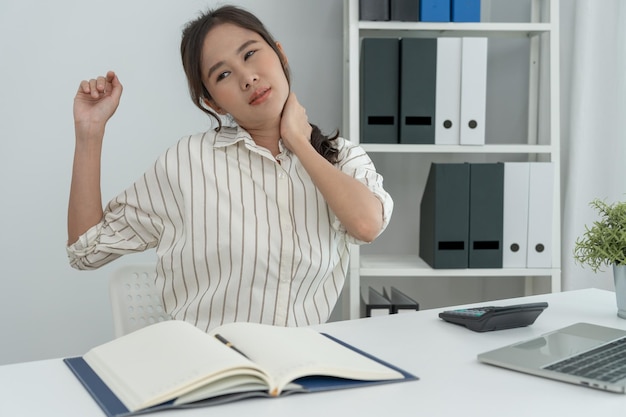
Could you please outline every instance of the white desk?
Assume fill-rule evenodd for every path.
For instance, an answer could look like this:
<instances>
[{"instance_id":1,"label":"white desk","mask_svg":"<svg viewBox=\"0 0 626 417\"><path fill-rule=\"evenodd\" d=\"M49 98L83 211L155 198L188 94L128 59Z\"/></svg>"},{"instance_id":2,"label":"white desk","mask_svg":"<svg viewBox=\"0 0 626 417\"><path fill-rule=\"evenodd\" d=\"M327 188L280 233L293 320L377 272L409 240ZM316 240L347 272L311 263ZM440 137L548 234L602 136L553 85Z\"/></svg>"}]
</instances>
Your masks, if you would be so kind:
<instances>
[{"instance_id":1,"label":"white desk","mask_svg":"<svg viewBox=\"0 0 626 417\"><path fill-rule=\"evenodd\" d=\"M440 320L436 314L441 310L426 310L418 312L320 325L318 329L351 343L420 377L418 381L322 393L299 395L276 399L254 399L208 408L161 412L153 415L161 417L190 417L216 415L221 417L264 416L326 417L339 415L388 417L397 416L493 416L497 413L506 416L619 416L626 412L626 396L544 379L478 363L475 357L478 353L541 334L580 321L584 321L626 329L626 321L617 317L614 292L589 289L507 300L492 303L498 305L547 300L549 306L530 327L484 333L476 333ZM25 416L100 417L104 414L60 359L0 366L0 416Z\"/></svg>"}]
</instances>

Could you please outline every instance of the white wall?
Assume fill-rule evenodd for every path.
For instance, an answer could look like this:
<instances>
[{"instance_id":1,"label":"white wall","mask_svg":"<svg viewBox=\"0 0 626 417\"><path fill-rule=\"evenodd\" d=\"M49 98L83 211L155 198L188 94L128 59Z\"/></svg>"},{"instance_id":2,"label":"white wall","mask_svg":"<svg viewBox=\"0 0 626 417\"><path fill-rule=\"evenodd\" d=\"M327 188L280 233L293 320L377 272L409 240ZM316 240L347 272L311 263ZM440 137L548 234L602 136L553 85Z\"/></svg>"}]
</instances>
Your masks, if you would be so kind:
<instances>
[{"instance_id":1,"label":"white wall","mask_svg":"<svg viewBox=\"0 0 626 417\"><path fill-rule=\"evenodd\" d=\"M208 118L193 106L188 96L178 50L182 26L199 11L224 2L191 0L110 0L106 2L67 0L44 1L3 0L0 4L0 255L0 364L79 354L96 344L103 343L113 336L106 278L121 264L154 259L152 253L128 256L97 271L83 272L70 269L65 252L66 236L66 212L73 151L72 99L80 81L115 69L124 85L122 103L108 127L103 154L103 200L107 201L141 175L160 153L182 136L208 128ZM294 89L307 109L310 119L328 132L341 127L342 83L342 2L335 0L296 1L290 0L232 1L249 9L259 16L285 48L292 70Z\"/></svg>"}]
</instances>

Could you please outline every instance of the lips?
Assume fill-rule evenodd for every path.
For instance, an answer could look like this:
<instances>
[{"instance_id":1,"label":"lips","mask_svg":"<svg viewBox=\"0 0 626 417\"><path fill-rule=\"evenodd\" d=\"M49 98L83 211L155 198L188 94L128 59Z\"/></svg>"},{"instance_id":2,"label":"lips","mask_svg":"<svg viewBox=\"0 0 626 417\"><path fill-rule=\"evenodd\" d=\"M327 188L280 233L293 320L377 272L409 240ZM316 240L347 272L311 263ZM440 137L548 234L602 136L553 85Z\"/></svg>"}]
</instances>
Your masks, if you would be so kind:
<instances>
[{"instance_id":1,"label":"lips","mask_svg":"<svg viewBox=\"0 0 626 417\"><path fill-rule=\"evenodd\" d=\"M264 87L256 90L254 92L251 96L248 104L255 105L262 103L268 97L270 92L270 88L268 87Z\"/></svg>"}]
</instances>

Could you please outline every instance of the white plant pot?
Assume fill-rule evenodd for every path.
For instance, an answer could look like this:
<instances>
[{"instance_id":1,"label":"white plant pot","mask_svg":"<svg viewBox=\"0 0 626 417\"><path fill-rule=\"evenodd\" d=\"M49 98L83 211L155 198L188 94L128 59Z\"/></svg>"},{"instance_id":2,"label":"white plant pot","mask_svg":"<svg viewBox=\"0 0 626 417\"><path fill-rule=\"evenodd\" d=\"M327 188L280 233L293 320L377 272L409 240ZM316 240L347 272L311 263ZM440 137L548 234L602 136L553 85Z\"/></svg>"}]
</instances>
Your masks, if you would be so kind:
<instances>
[{"instance_id":1,"label":"white plant pot","mask_svg":"<svg viewBox=\"0 0 626 417\"><path fill-rule=\"evenodd\" d=\"M618 311L617 314L620 318L626 319L626 265L613 265L613 270L615 286L616 298Z\"/></svg>"}]
</instances>

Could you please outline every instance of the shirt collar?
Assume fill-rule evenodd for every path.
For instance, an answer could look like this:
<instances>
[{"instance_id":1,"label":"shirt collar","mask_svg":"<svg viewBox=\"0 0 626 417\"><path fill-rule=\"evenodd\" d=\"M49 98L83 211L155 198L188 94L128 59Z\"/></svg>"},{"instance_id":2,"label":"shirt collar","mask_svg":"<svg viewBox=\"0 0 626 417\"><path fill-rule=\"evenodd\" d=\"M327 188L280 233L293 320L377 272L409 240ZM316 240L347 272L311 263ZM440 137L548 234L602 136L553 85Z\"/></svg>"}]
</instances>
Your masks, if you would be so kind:
<instances>
[{"instance_id":1,"label":"shirt collar","mask_svg":"<svg viewBox=\"0 0 626 417\"><path fill-rule=\"evenodd\" d=\"M214 147L218 148L222 147L226 147L237 143L241 141L251 142L254 143L249 133L238 125L236 126L224 126L217 132Z\"/></svg>"},{"instance_id":2,"label":"shirt collar","mask_svg":"<svg viewBox=\"0 0 626 417\"><path fill-rule=\"evenodd\" d=\"M267 149L257 146L248 131L242 128L238 125L234 126L223 126L216 135L214 144L214 148L224 148L243 141L245 143L246 147L259 153L270 153ZM281 154L289 153L289 150L284 146L282 138L279 141L279 149Z\"/></svg>"}]
</instances>

